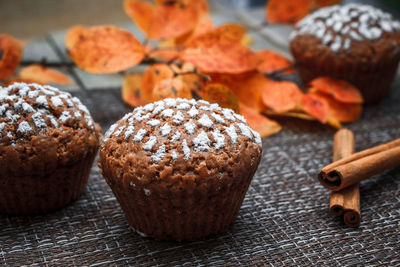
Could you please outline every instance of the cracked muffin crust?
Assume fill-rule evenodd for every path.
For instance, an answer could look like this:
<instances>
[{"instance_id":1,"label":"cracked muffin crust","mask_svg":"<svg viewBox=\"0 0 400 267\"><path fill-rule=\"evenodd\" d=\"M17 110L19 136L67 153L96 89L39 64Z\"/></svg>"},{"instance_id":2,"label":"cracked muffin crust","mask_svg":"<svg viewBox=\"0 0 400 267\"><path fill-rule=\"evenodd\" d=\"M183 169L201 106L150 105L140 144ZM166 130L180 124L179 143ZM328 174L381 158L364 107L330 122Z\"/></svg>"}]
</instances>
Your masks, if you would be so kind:
<instances>
[{"instance_id":1,"label":"cracked muffin crust","mask_svg":"<svg viewBox=\"0 0 400 267\"><path fill-rule=\"evenodd\" d=\"M131 226L137 231L158 239L193 240L225 230L235 219L248 187L260 161L261 153L261 140L259 134L251 129L241 115L235 114L232 110L220 108L217 104L210 104L205 101L186 100L187 99L167 99L136 108L133 112L126 115L108 130L101 148L99 165L106 180L116 196Z\"/></svg>"},{"instance_id":2,"label":"cracked muffin crust","mask_svg":"<svg viewBox=\"0 0 400 267\"><path fill-rule=\"evenodd\" d=\"M386 95L396 72L400 57L400 22L393 19L391 15L371 6L358 4L350 4L342 6L332 6L320 9L299 21L291 35L290 49L298 66L301 78L305 84L320 76L328 76L336 79L348 81L360 89L366 103L376 103Z\"/></svg>"},{"instance_id":3,"label":"cracked muffin crust","mask_svg":"<svg viewBox=\"0 0 400 267\"><path fill-rule=\"evenodd\" d=\"M71 201L77 199L84 190L86 186L90 169L99 146L100 127L94 123L86 107L76 98L51 86L21 83L15 83L0 90L0 212L10 214L33 214L49 212L63 207Z\"/></svg>"}]
</instances>

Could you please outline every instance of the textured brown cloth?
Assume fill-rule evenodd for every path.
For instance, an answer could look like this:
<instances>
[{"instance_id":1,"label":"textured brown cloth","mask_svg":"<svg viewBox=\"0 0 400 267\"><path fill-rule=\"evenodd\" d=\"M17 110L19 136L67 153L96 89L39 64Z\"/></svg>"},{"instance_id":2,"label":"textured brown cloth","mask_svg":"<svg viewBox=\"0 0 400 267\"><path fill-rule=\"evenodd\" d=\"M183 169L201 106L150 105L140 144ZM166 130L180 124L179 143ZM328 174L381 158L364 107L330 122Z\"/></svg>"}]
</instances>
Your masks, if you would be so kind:
<instances>
[{"instance_id":1,"label":"textured brown cloth","mask_svg":"<svg viewBox=\"0 0 400 267\"><path fill-rule=\"evenodd\" d=\"M263 140L263 154L259 168L251 184L236 221L225 233L195 242L163 242L141 237L130 228L113 194L100 174L97 166L93 165L87 190L78 200L60 211L43 216L27 217L0 217L0 265L60 265L123 266L129 265L152 266L193 265L208 266L245 265L249 266L276 265L325 265L330 266L345 265L400 265L399 250L400 226L400 168L393 169L360 184L362 220L359 229L347 229L339 218L333 218L329 213L329 192L318 183L316 176L319 169L331 162L333 136L335 129L312 122L294 119L282 119L283 131ZM360 121L345 126L354 131L357 151L400 137L400 78L391 89L390 96L377 106L366 107ZM105 129L132 109L122 103L118 88L107 90L80 91L75 93L90 110L94 118Z\"/></svg>"}]
</instances>

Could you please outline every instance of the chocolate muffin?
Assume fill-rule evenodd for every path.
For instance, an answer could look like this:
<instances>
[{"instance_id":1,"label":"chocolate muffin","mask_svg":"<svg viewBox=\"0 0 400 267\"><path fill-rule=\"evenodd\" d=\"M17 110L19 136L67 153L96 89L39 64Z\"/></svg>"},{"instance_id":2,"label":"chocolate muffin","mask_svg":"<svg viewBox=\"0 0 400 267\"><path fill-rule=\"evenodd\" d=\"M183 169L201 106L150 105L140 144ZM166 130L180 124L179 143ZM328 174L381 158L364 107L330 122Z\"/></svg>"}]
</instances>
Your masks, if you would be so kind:
<instances>
[{"instance_id":1,"label":"chocolate muffin","mask_svg":"<svg viewBox=\"0 0 400 267\"><path fill-rule=\"evenodd\" d=\"M400 57L400 22L393 20L391 15L373 7L366 5L350 4L343 6L333 6L320 9L298 22L291 37L290 48L299 70L302 79L305 84L318 76L324 76L347 81L359 88L367 104L375 103L382 99L388 92L389 87L395 76Z\"/></svg>"},{"instance_id":2,"label":"chocolate muffin","mask_svg":"<svg viewBox=\"0 0 400 267\"><path fill-rule=\"evenodd\" d=\"M94 123L87 109L77 98L50 86L42 86L37 84L15 83L5 88L0 87L0 213L11 214L37 214L56 210L78 198L85 189L91 167L99 146L100 127Z\"/></svg>"},{"instance_id":3,"label":"chocolate muffin","mask_svg":"<svg viewBox=\"0 0 400 267\"><path fill-rule=\"evenodd\" d=\"M250 128L243 116L236 114L231 109L222 109L216 104L210 104L205 101L186 100L187 99L167 99L136 108L133 112L126 115L108 130L101 148L99 165L106 180L120 204L131 227L140 233L162 240L193 240L224 231L235 220L249 185L260 161L262 147L259 134Z\"/></svg>"}]
</instances>

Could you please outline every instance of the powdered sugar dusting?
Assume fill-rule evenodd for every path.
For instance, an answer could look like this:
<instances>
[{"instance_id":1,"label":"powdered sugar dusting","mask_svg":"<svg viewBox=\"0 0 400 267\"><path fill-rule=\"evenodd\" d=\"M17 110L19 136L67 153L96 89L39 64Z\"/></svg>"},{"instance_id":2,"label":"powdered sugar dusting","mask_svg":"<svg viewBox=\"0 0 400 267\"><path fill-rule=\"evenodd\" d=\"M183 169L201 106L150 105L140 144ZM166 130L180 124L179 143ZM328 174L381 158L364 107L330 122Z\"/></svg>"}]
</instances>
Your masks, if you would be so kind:
<instances>
[{"instance_id":1,"label":"powdered sugar dusting","mask_svg":"<svg viewBox=\"0 0 400 267\"><path fill-rule=\"evenodd\" d=\"M198 152L202 151L206 151L210 149L210 140L207 135L204 131L201 131L193 140L194 147L194 151Z\"/></svg>"},{"instance_id":2,"label":"powdered sugar dusting","mask_svg":"<svg viewBox=\"0 0 400 267\"><path fill-rule=\"evenodd\" d=\"M196 108L195 106L191 106L193 107L187 112L191 118L195 118L199 113L199 112Z\"/></svg>"},{"instance_id":3,"label":"powdered sugar dusting","mask_svg":"<svg viewBox=\"0 0 400 267\"><path fill-rule=\"evenodd\" d=\"M181 132L177 131L179 132L177 132L171 137L170 142L175 142L179 140L181 136Z\"/></svg>"},{"instance_id":4,"label":"powdered sugar dusting","mask_svg":"<svg viewBox=\"0 0 400 267\"><path fill-rule=\"evenodd\" d=\"M52 104L57 107L59 107L63 106L64 103L63 102L60 97L56 96L52 96L51 99Z\"/></svg>"},{"instance_id":5,"label":"powdered sugar dusting","mask_svg":"<svg viewBox=\"0 0 400 267\"><path fill-rule=\"evenodd\" d=\"M236 129L233 124L228 127L224 127L225 129L225 131L230 138L232 143L235 144L237 143L238 138L237 134Z\"/></svg>"},{"instance_id":6,"label":"powdered sugar dusting","mask_svg":"<svg viewBox=\"0 0 400 267\"><path fill-rule=\"evenodd\" d=\"M23 135L27 135L32 132L33 129L32 128L27 121L23 121L19 123L17 130L17 132L21 133Z\"/></svg>"},{"instance_id":7,"label":"powdered sugar dusting","mask_svg":"<svg viewBox=\"0 0 400 267\"><path fill-rule=\"evenodd\" d=\"M205 127L210 128L213 126L213 122L210 119L206 114L203 114L201 118L198 121L199 124Z\"/></svg>"},{"instance_id":8,"label":"powdered sugar dusting","mask_svg":"<svg viewBox=\"0 0 400 267\"><path fill-rule=\"evenodd\" d=\"M156 163L163 159L165 157L166 153L166 148L164 144L160 146L155 153L151 156L153 161Z\"/></svg>"},{"instance_id":9,"label":"powdered sugar dusting","mask_svg":"<svg viewBox=\"0 0 400 267\"><path fill-rule=\"evenodd\" d=\"M178 125L182 123L185 119L183 115L180 111L176 111L178 112L173 116L173 122Z\"/></svg>"},{"instance_id":10,"label":"powdered sugar dusting","mask_svg":"<svg viewBox=\"0 0 400 267\"><path fill-rule=\"evenodd\" d=\"M174 112L174 110L170 109L166 109L162 111L161 115L164 117L172 117L172 116Z\"/></svg>"},{"instance_id":11,"label":"powdered sugar dusting","mask_svg":"<svg viewBox=\"0 0 400 267\"><path fill-rule=\"evenodd\" d=\"M192 120L190 120L190 121L184 124L184 126L188 134L193 135L195 132L196 126Z\"/></svg>"},{"instance_id":12,"label":"powdered sugar dusting","mask_svg":"<svg viewBox=\"0 0 400 267\"><path fill-rule=\"evenodd\" d=\"M217 149L223 148L225 144L225 137L222 133L221 135L220 131L217 129L212 132L212 135L214 139L214 148Z\"/></svg>"},{"instance_id":13,"label":"powdered sugar dusting","mask_svg":"<svg viewBox=\"0 0 400 267\"><path fill-rule=\"evenodd\" d=\"M147 132L145 129L139 129L135 136L134 137L134 141L137 142L143 141L142 140L143 138Z\"/></svg>"},{"instance_id":14,"label":"powdered sugar dusting","mask_svg":"<svg viewBox=\"0 0 400 267\"><path fill-rule=\"evenodd\" d=\"M225 118L231 121L235 122L236 120L234 116L234 112L230 109L228 109L224 108L223 110L222 108L222 112Z\"/></svg>"},{"instance_id":15,"label":"powdered sugar dusting","mask_svg":"<svg viewBox=\"0 0 400 267\"><path fill-rule=\"evenodd\" d=\"M160 128L161 134L161 135L165 137L169 135L171 131L171 126L167 123L166 123Z\"/></svg>"},{"instance_id":16,"label":"powdered sugar dusting","mask_svg":"<svg viewBox=\"0 0 400 267\"><path fill-rule=\"evenodd\" d=\"M142 146L144 150L151 151L155 144L156 144L157 140L155 136L150 136L149 140Z\"/></svg>"},{"instance_id":17,"label":"powdered sugar dusting","mask_svg":"<svg viewBox=\"0 0 400 267\"><path fill-rule=\"evenodd\" d=\"M191 151L187 144L186 138L182 143L182 150L184 154L184 160L188 161L190 159Z\"/></svg>"},{"instance_id":18,"label":"powdered sugar dusting","mask_svg":"<svg viewBox=\"0 0 400 267\"><path fill-rule=\"evenodd\" d=\"M126 128L126 130L124 134L124 137L126 141L133 133L134 131L134 126L130 125Z\"/></svg>"},{"instance_id":19,"label":"powdered sugar dusting","mask_svg":"<svg viewBox=\"0 0 400 267\"><path fill-rule=\"evenodd\" d=\"M161 123L160 120L154 119L151 120L146 123L146 124L150 125L154 127L159 125Z\"/></svg>"}]
</instances>

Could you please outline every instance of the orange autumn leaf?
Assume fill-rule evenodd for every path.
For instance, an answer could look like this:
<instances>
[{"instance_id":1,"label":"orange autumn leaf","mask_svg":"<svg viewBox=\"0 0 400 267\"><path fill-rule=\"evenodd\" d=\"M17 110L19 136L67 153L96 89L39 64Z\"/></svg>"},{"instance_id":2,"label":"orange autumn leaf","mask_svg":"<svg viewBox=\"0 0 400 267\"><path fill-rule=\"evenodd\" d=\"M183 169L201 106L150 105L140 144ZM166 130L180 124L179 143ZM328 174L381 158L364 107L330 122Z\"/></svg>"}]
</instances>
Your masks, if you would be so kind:
<instances>
[{"instance_id":1,"label":"orange autumn leaf","mask_svg":"<svg viewBox=\"0 0 400 267\"><path fill-rule=\"evenodd\" d=\"M192 63L203 72L222 73L228 73L235 74L255 70L259 60L255 53L240 42L245 33L244 29L242 26L234 24L227 24L214 29L193 39L185 45L184 49L181 54L181 60Z\"/></svg>"},{"instance_id":2,"label":"orange autumn leaf","mask_svg":"<svg viewBox=\"0 0 400 267\"><path fill-rule=\"evenodd\" d=\"M192 0L188 3L183 3L179 1L163 1L154 6L150 4L139 3L142 1L126 0L124 6L126 13L137 23L138 27L146 33L148 39L161 39L178 37L191 31L195 28L198 19L199 13L197 5Z\"/></svg>"},{"instance_id":3,"label":"orange autumn leaf","mask_svg":"<svg viewBox=\"0 0 400 267\"><path fill-rule=\"evenodd\" d=\"M73 61L81 68L92 73L113 73L121 71L134 66L141 62L145 55L145 50L141 43L129 32L123 29L108 25L103 26L97 26L88 28L81 26L74 27L69 30L66 37L66 46Z\"/></svg>"},{"instance_id":4,"label":"orange autumn leaf","mask_svg":"<svg viewBox=\"0 0 400 267\"><path fill-rule=\"evenodd\" d=\"M159 100L166 98L182 98L191 99L192 97L190 90L184 81L183 82L180 78L174 77L176 78L170 78L162 80L156 84L152 92L154 101Z\"/></svg>"},{"instance_id":5,"label":"orange autumn leaf","mask_svg":"<svg viewBox=\"0 0 400 267\"><path fill-rule=\"evenodd\" d=\"M140 74L129 74L124 77L123 87L122 85L121 92L122 98L124 102L134 107L140 106L146 104L142 99L141 94L142 76L144 75Z\"/></svg>"},{"instance_id":6,"label":"orange autumn leaf","mask_svg":"<svg viewBox=\"0 0 400 267\"><path fill-rule=\"evenodd\" d=\"M153 90L156 84L165 79L172 78L174 77L174 73L170 67L168 65L164 64L155 64L153 65L152 65L144 72L142 80L142 96L142 100L146 103L152 102L154 101L153 96Z\"/></svg>"},{"instance_id":7,"label":"orange autumn leaf","mask_svg":"<svg viewBox=\"0 0 400 267\"><path fill-rule=\"evenodd\" d=\"M233 110L237 113L239 113L240 109L239 108L238 100L234 93L225 85L217 83L210 83L205 86L204 90L200 94L203 99L211 103L218 103L221 107L225 108L229 108Z\"/></svg>"},{"instance_id":8,"label":"orange autumn leaf","mask_svg":"<svg viewBox=\"0 0 400 267\"><path fill-rule=\"evenodd\" d=\"M335 99L327 94L319 92L315 92L310 94L316 95L325 99L327 102L329 106L329 117L331 117L336 119L341 122L353 122L359 120L360 117L362 112L362 106L361 104L353 103L346 103L340 102Z\"/></svg>"},{"instance_id":9,"label":"orange autumn leaf","mask_svg":"<svg viewBox=\"0 0 400 267\"><path fill-rule=\"evenodd\" d=\"M285 74L290 74L295 72L295 68L290 68L289 67L293 65L294 64L282 55L276 52L267 50L262 50L257 53L257 55L260 59L260 63L257 68L258 71L264 73L268 73L283 69L284 68L288 68L290 69L288 69L282 72Z\"/></svg>"},{"instance_id":10,"label":"orange autumn leaf","mask_svg":"<svg viewBox=\"0 0 400 267\"><path fill-rule=\"evenodd\" d=\"M17 68L22 58L23 48L21 42L14 38L8 35L4 34L0 34L0 80L4 80L13 74Z\"/></svg>"},{"instance_id":11,"label":"orange autumn leaf","mask_svg":"<svg viewBox=\"0 0 400 267\"><path fill-rule=\"evenodd\" d=\"M281 113L289 111L293 109L298 105L299 105L301 101L304 94L295 83L288 81L270 81L264 85L262 93L262 99L264 104L269 108L278 113Z\"/></svg>"},{"instance_id":12,"label":"orange autumn leaf","mask_svg":"<svg viewBox=\"0 0 400 267\"><path fill-rule=\"evenodd\" d=\"M266 108L262 100L262 95L263 87L270 81L264 75L258 72L255 71L246 73L234 75L222 74L209 74L212 82L220 83L228 86L240 101L243 104L260 112L264 111Z\"/></svg>"},{"instance_id":13,"label":"orange autumn leaf","mask_svg":"<svg viewBox=\"0 0 400 267\"><path fill-rule=\"evenodd\" d=\"M253 130L257 131L261 136L262 137L264 137L272 135L280 131L282 127L276 122L272 120L269 119L258 112L240 103L239 102L241 114L245 117L246 120Z\"/></svg>"},{"instance_id":14,"label":"orange autumn leaf","mask_svg":"<svg viewBox=\"0 0 400 267\"><path fill-rule=\"evenodd\" d=\"M214 29L214 24L209 14L204 14L199 17L199 18L195 28L190 32L186 34L180 36L175 39L175 44L178 45L182 45L190 41L196 37L206 33Z\"/></svg>"},{"instance_id":15,"label":"orange autumn leaf","mask_svg":"<svg viewBox=\"0 0 400 267\"><path fill-rule=\"evenodd\" d=\"M137 1L127 0L125 1L124 2L124 9L126 14L134 21L139 29L146 33L147 33L150 26L154 11L154 6L151 4L147 2L143 1Z\"/></svg>"},{"instance_id":16,"label":"orange autumn leaf","mask_svg":"<svg viewBox=\"0 0 400 267\"><path fill-rule=\"evenodd\" d=\"M329 105L325 98L321 97L317 95L308 93L303 96L301 103L302 108L304 111L320 121L320 122L325 123L328 121L329 115Z\"/></svg>"},{"instance_id":17,"label":"orange autumn leaf","mask_svg":"<svg viewBox=\"0 0 400 267\"><path fill-rule=\"evenodd\" d=\"M354 86L347 82L342 80L335 80L331 78L327 77L320 77L313 79L310 83L314 90L322 92L330 95L337 100L344 103L363 103L363 99L361 94L359 90Z\"/></svg>"},{"instance_id":18,"label":"orange autumn leaf","mask_svg":"<svg viewBox=\"0 0 400 267\"><path fill-rule=\"evenodd\" d=\"M71 84L72 82L70 78L61 72L60 71L37 64L32 64L21 69L19 73L19 76L21 79L34 81L41 84L55 83L60 84Z\"/></svg>"},{"instance_id":19,"label":"orange autumn leaf","mask_svg":"<svg viewBox=\"0 0 400 267\"><path fill-rule=\"evenodd\" d=\"M179 56L179 52L177 47L173 46L162 46L164 45L160 43L158 47L153 47L149 45L145 45L146 54L148 58L156 59L160 59L166 61L171 61L177 59Z\"/></svg>"},{"instance_id":20,"label":"orange autumn leaf","mask_svg":"<svg viewBox=\"0 0 400 267\"><path fill-rule=\"evenodd\" d=\"M284 0L286 1L278 0L269 0L266 6L266 21L272 23L279 23L294 24L312 11L315 5L314 0Z\"/></svg>"}]
</instances>

